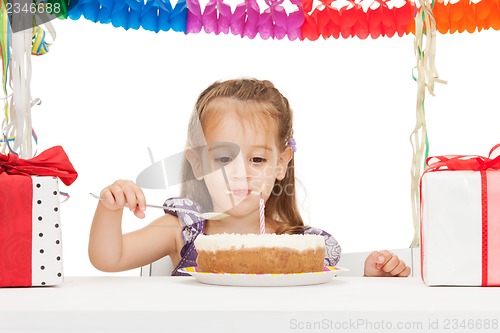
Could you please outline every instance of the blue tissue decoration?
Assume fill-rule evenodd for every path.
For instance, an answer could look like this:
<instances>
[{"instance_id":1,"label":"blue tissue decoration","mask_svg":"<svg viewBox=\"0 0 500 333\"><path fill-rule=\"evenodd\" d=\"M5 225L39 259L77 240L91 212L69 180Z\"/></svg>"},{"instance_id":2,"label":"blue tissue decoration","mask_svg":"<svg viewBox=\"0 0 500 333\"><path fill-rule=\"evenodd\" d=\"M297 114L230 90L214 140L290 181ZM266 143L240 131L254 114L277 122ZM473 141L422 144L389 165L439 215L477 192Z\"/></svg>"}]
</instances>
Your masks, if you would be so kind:
<instances>
[{"instance_id":1,"label":"blue tissue decoration","mask_svg":"<svg viewBox=\"0 0 500 333\"><path fill-rule=\"evenodd\" d=\"M68 5L68 17L74 20L78 20L82 17L93 22L97 22L105 24L111 23L114 27L120 27L126 30L143 28L145 30L157 32L173 30L173 31L186 33L187 11L186 0L178 0L174 8L169 0L79 0L77 1L70 1Z\"/></svg>"}]
</instances>

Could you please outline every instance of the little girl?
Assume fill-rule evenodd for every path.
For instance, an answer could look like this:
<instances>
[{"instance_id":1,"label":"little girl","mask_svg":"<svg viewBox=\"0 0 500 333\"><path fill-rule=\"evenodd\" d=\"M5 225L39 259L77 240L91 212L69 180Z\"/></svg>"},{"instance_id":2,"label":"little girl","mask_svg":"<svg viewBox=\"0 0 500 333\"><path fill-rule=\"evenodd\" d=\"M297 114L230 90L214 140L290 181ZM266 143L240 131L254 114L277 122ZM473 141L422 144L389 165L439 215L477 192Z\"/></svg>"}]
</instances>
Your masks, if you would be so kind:
<instances>
[{"instance_id":1,"label":"little girl","mask_svg":"<svg viewBox=\"0 0 500 333\"><path fill-rule=\"evenodd\" d=\"M125 234L121 232L122 209L126 206L139 218L145 218L146 201L142 190L131 181L119 180L102 190L91 228L89 246L89 256L92 263L97 269L110 272L127 270L143 266L169 254L175 268L171 275L183 275L176 270L184 267L195 266L197 253L193 242L199 234L234 233L259 233L259 201L262 196L265 202L265 233L275 233L318 234L324 236L326 248L325 265L334 266L340 258L340 247L335 239L325 231L304 225L296 203L294 168L295 142L293 138L292 112L287 99L277 90L271 82L252 79L240 79L214 83L202 92L197 101L189 123L188 134L183 171L183 182L180 197L168 199L164 205L168 207L186 208L200 212L225 212L228 216L219 220L205 220L189 213L177 213L165 210L166 214L139 230ZM365 260L365 276L409 276L410 268L396 256L387 251L374 251Z\"/></svg>"}]
</instances>

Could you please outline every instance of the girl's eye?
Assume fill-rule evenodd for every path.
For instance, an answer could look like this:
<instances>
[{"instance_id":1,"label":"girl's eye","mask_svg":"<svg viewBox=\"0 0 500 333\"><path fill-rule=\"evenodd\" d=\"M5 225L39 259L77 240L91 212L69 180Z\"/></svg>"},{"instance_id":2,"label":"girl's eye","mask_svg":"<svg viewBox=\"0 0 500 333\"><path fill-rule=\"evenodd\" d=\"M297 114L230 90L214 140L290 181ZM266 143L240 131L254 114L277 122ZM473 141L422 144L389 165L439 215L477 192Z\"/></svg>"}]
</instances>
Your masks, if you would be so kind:
<instances>
[{"instance_id":1,"label":"girl's eye","mask_svg":"<svg viewBox=\"0 0 500 333\"><path fill-rule=\"evenodd\" d=\"M253 157L252 159L251 157L251 162L256 163L263 163L267 161L265 158L259 157Z\"/></svg>"},{"instance_id":2,"label":"girl's eye","mask_svg":"<svg viewBox=\"0 0 500 333\"><path fill-rule=\"evenodd\" d=\"M227 164L231 162L232 160L232 158L228 157L218 157L214 159L215 161L215 162L223 164Z\"/></svg>"}]
</instances>

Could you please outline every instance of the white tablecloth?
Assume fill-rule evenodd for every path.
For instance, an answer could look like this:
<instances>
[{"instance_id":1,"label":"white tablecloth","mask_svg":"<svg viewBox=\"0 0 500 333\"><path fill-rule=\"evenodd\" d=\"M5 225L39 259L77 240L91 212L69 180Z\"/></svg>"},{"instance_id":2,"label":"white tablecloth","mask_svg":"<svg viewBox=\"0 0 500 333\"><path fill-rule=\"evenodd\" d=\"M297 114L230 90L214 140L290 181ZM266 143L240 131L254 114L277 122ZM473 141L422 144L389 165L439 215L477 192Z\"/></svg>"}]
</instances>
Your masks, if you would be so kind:
<instances>
[{"instance_id":1,"label":"white tablecloth","mask_svg":"<svg viewBox=\"0 0 500 333\"><path fill-rule=\"evenodd\" d=\"M56 287L16 288L0 288L0 332L213 332L389 332L500 332L500 288L462 287L428 287L418 278L388 278L336 277L324 284L292 287L238 287L207 285L200 283L192 277L66 277L64 284Z\"/></svg>"}]
</instances>

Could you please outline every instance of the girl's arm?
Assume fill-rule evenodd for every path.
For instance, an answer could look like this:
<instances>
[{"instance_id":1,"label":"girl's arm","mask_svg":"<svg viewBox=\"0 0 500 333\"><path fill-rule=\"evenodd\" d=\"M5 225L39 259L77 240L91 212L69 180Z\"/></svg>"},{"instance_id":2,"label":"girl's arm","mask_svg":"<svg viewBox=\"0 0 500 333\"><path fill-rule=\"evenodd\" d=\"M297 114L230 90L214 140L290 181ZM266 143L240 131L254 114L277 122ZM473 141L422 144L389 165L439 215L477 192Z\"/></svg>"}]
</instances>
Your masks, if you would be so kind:
<instances>
[{"instance_id":1,"label":"girl's arm","mask_svg":"<svg viewBox=\"0 0 500 333\"><path fill-rule=\"evenodd\" d=\"M140 188L132 182L120 180L101 191L102 200L98 203L92 224L89 241L89 257L94 267L102 271L110 272L123 271L143 266L167 255L175 256L182 245L181 226L177 218L169 214L162 216L143 228L123 235L121 224L124 207L128 207L138 218L144 218L145 198Z\"/></svg>"},{"instance_id":2,"label":"girl's arm","mask_svg":"<svg viewBox=\"0 0 500 333\"><path fill-rule=\"evenodd\" d=\"M364 270L364 275L374 277L390 277L394 276L401 277L406 277L410 275L411 271L410 267L406 265L404 261L399 259L398 256L386 250L380 251L374 251L370 253L367 257L365 261Z\"/></svg>"}]
</instances>

